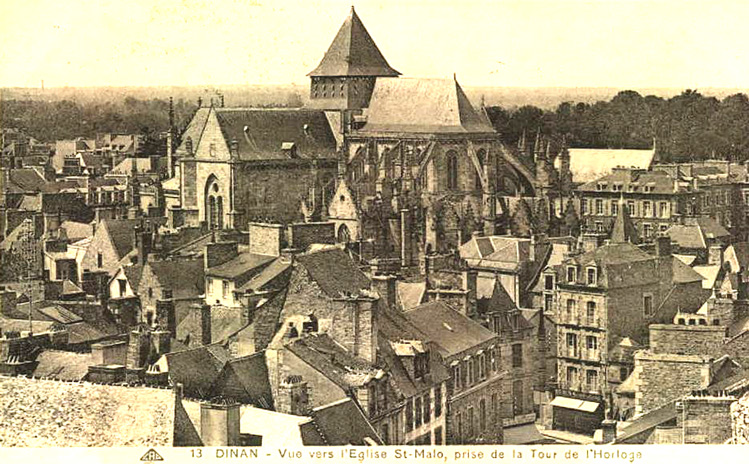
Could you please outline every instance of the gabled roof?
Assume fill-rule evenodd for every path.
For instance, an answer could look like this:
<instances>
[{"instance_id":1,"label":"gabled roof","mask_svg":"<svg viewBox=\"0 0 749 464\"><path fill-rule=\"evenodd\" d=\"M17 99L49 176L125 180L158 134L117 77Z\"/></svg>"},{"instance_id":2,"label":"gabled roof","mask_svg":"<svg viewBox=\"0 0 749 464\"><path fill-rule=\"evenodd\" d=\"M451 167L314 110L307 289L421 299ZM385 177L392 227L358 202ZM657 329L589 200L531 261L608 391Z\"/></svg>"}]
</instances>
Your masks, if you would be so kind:
<instances>
[{"instance_id":1,"label":"gabled roof","mask_svg":"<svg viewBox=\"0 0 749 464\"><path fill-rule=\"evenodd\" d=\"M213 389L214 385L225 365L230 359L229 353L221 346L213 344L192 349L166 354L170 379L173 384L182 383L186 394L207 398L211 398L216 395Z\"/></svg>"},{"instance_id":2,"label":"gabled roof","mask_svg":"<svg viewBox=\"0 0 749 464\"><path fill-rule=\"evenodd\" d=\"M371 445L364 438L370 438L374 443L381 444L380 438L358 405L350 397L339 401L318 407L313 410L311 415L318 431L327 445L346 446L346 445L365 446Z\"/></svg>"},{"instance_id":3,"label":"gabled roof","mask_svg":"<svg viewBox=\"0 0 749 464\"><path fill-rule=\"evenodd\" d=\"M350 387L356 387L364 385L371 380L382 375L382 372L371 364L356 357L347 351L326 334L311 334L295 340L287 345L287 349L312 366L345 391L348 391Z\"/></svg>"},{"instance_id":4,"label":"gabled roof","mask_svg":"<svg viewBox=\"0 0 749 464\"><path fill-rule=\"evenodd\" d=\"M426 340L434 342L438 347L443 357L449 357L463 353L493 339L496 335L478 323L456 311L442 301L431 301L403 313L407 319L424 334Z\"/></svg>"},{"instance_id":5,"label":"gabled roof","mask_svg":"<svg viewBox=\"0 0 749 464\"><path fill-rule=\"evenodd\" d=\"M275 258L271 256L248 253L241 253L228 262L207 269L205 274L209 276L233 279L239 278L248 273L261 269L271 263Z\"/></svg>"},{"instance_id":6,"label":"gabled roof","mask_svg":"<svg viewBox=\"0 0 749 464\"><path fill-rule=\"evenodd\" d=\"M135 166L137 173L142 173L151 172L154 168L151 162L151 158L126 158L111 169L111 171L107 174L114 175L131 175L133 167Z\"/></svg>"},{"instance_id":7,"label":"gabled roof","mask_svg":"<svg viewBox=\"0 0 749 464\"><path fill-rule=\"evenodd\" d=\"M241 292L250 291L261 291L266 290L269 286L280 288L287 280L288 275L291 268L291 264L283 259L277 258L246 283L236 290Z\"/></svg>"},{"instance_id":8,"label":"gabled roof","mask_svg":"<svg viewBox=\"0 0 749 464\"><path fill-rule=\"evenodd\" d=\"M352 7L349 15L342 25L320 63L309 75L313 77L328 76L387 76L392 77L399 76L399 72L391 68Z\"/></svg>"},{"instance_id":9,"label":"gabled roof","mask_svg":"<svg viewBox=\"0 0 749 464\"><path fill-rule=\"evenodd\" d=\"M204 293L205 286L204 263L202 259L177 259L173 260L149 261L146 264L156 277L161 286L172 290L174 299L192 298ZM126 274L128 268L133 268L133 266L124 266Z\"/></svg>"},{"instance_id":10,"label":"gabled roof","mask_svg":"<svg viewBox=\"0 0 749 464\"><path fill-rule=\"evenodd\" d=\"M660 170L647 171L636 169L627 169L617 168L612 172L593 179L577 188L581 191L594 192L599 192L599 184L606 184L602 191L617 192L629 192L633 191L641 193L662 194L671 194L685 190L685 186L676 178L671 176L668 172ZM620 190L614 190L615 185L622 188ZM645 187L648 187L647 192Z\"/></svg>"},{"instance_id":11,"label":"gabled roof","mask_svg":"<svg viewBox=\"0 0 749 464\"><path fill-rule=\"evenodd\" d=\"M370 280L355 264L351 257L338 247L298 255L296 259L299 264L304 267L310 276L329 297L336 298L343 296L360 295L369 291L370 287Z\"/></svg>"},{"instance_id":12,"label":"gabled roof","mask_svg":"<svg viewBox=\"0 0 749 464\"><path fill-rule=\"evenodd\" d=\"M103 219L101 226L105 228L120 259L133 250L134 240L134 230L140 223L140 219Z\"/></svg>"},{"instance_id":13,"label":"gabled roof","mask_svg":"<svg viewBox=\"0 0 749 464\"><path fill-rule=\"evenodd\" d=\"M669 236L679 247L689 249L707 249L709 243L728 237L730 233L712 218L687 218L690 219L687 223L674 225L667 231Z\"/></svg>"},{"instance_id":14,"label":"gabled roof","mask_svg":"<svg viewBox=\"0 0 749 464\"><path fill-rule=\"evenodd\" d=\"M69 242L73 242L89 237L93 236L93 228L92 224L88 223L84 223L72 221L62 221L61 227L65 232Z\"/></svg>"},{"instance_id":15,"label":"gabled roof","mask_svg":"<svg viewBox=\"0 0 749 464\"><path fill-rule=\"evenodd\" d=\"M453 79L398 78L400 79L378 79L370 101L366 124L358 131L363 134L386 132L390 133L451 134L465 134L470 133L495 134L494 128L487 124L473 107L457 81Z\"/></svg>"},{"instance_id":16,"label":"gabled roof","mask_svg":"<svg viewBox=\"0 0 749 464\"><path fill-rule=\"evenodd\" d=\"M235 140L237 144L237 154L240 160L250 161L269 160L290 160L289 152L283 150L283 143L293 143L296 148L296 156L308 159L334 159L337 147L336 140L324 111L299 108L289 109L229 108L213 108L222 134L228 147ZM193 146L197 149L195 141Z\"/></svg>"},{"instance_id":17,"label":"gabled roof","mask_svg":"<svg viewBox=\"0 0 749 464\"><path fill-rule=\"evenodd\" d=\"M47 378L61 380L77 381L84 380L88 373L88 367L96 364L92 353L80 353L52 350L45 350L38 356L37 360L38 364L33 373L34 377Z\"/></svg>"},{"instance_id":18,"label":"gabled roof","mask_svg":"<svg viewBox=\"0 0 749 464\"><path fill-rule=\"evenodd\" d=\"M31 168L17 168L9 170L9 185L3 187L12 193L35 192L42 192L46 187L48 182L38 170Z\"/></svg>"}]
</instances>

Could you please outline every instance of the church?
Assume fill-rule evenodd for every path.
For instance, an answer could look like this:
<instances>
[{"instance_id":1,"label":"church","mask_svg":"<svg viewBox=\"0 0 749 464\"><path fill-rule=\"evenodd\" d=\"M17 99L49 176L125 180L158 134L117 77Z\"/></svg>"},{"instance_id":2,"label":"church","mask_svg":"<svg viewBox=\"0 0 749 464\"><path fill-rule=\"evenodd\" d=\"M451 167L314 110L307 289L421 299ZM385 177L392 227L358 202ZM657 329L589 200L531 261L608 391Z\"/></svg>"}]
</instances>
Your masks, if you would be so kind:
<instances>
[{"instance_id":1,"label":"church","mask_svg":"<svg viewBox=\"0 0 749 464\"><path fill-rule=\"evenodd\" d=\"M310 72L309 102L302 108L273 109L208 107L199 109L183 135L181 143L170 155L173 177L162 184L171 226L206 224L210 228L246 229L248 220L283 223L326 220L334 223L338 242L374 243L373 255L400 259L405 266L412 265L419 254L456 248L476 230L489 235L505 231L497 225L503 197L534 196L538 188L535 167L519 158L518 151L502 144L483 107L474 107L455 78L429 79L402 77L386 60L353 8L317 67Z\"/></svg>"}]
</instances>

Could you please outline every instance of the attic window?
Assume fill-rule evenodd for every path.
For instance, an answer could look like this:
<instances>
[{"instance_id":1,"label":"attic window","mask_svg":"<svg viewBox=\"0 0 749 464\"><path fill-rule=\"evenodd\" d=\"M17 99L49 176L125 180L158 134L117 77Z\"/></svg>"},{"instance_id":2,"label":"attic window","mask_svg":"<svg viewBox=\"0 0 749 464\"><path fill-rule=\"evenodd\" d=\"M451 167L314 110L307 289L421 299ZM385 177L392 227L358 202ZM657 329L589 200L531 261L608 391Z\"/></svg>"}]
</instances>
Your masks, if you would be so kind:
<instances>
[{"instance_id":1,"label":"attic window","mask_svg":"<svg viewBox=\"0 0 749 464\"><path fill-rule=\"evenodd\" d=\"M587 285L593 286L596 285L597 281L597 269L594 267L588 267L586 270L586 279Z\"/></svg>"},{"instance_id":2,"label":"attic window","mask_svg":"<svg viewBox=\"0 0 749 464\"><path fill-rule=\"evenodd\" d=\"M443 326L448 330L452 332L453 331L455 330L451 327L451 326L446 323L443 322Z\"/></svg>"},{"instance_id":3,"label":"attic window","mask_svg":"<svg viewBox=\"0 0 749 464\"><path fill-rule=\"evenodd\" d=\"M574 266L568 266L567 269L567 282L572 283L574 283L577 279L577 268Z\"/></svg>"}]
</instances>

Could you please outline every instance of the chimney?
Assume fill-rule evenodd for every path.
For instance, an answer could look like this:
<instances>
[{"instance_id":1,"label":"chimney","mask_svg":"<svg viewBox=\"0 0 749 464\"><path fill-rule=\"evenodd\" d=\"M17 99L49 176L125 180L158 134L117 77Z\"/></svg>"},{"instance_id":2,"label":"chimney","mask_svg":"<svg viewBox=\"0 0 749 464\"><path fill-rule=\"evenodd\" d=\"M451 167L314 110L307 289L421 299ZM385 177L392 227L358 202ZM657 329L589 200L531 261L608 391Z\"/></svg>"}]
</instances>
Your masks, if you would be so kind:
<instances>
[{"instance_id":1,"label":"chimney","mask_svg":"<svg viewBox=\"0 0 749 464\"><path fill-rule=\"evenodd\" d=\"M463 290L467 292L464 301L463 311L466 316L470 317L476 313L477 309L477 278L478 272L474 270L470 269L462 272L463 282Z\"/></svg>"},{"instance_id":2,"label":"chimney","mask_svg":"<svg viewBox=\"0 0 749 464\"><path fill-rule=\"evenodd\" d=\"M201 313L199 314L200 320L200 328L201 344L206 345L210 344L212 339L212 329L211 306L207 304L198 304L193 307Z\"/></svg>"},{"instance_id":3,"label":"chimney","mask_svg":"<svg viewBox=\"0 0 749 464\"><path fill-rule=\"evenodd\" d=\"M128 343L123 341L106 341L91 345L91 350L92 356L96 364L101 365L125 365L127 361Z\"/></svg>"},{"instance_id":4,"label":"chimney","mask_svg":"<svg viewBox=\"0 0 749 464\"><path fill-rule=\"evenodd\" d=\"M176 327L175 304L173 299L171 290L164 290L164 292L169 294L162 294L162 298L157 299L156 304L156 319L158 327L170 333L172 337L176 337Z\"/></svg>"},{"instance_id":5,"label":"chimney","mask_svg":"<svg viewBox=\"0 0 749 464\"><path fill-rule=\"evenodd\" d=\"M329 335L353 355L371 363L376 360L377 340L377 312L375 300L368 298L362 298L350 299L342 304L346 306L342 309L348 316L341 319L341 323L332 325L330 329Z\"/></svg>"},{"instance_id":6,"label":"chimney","mask_svg":"<svg viewBox=\"0 0 749 464\"><path fill-rule=\"evenodd\" d=\"M127 355L127 368L134 370L143 368L144 365L149 352L150 344L150 334L147 330L140 328L130 331L129 337Z\"/></svg>"},{"instance_id":7,"label":"chimney","mask_svg":"<svg viewBox=\"0 0 749 464\"><path fill-rule=\"evenodd\" d=\"M708 265L716 265L720 266L723 262L723 250L721 246L717 244L710 246L708 250Z\"/></svg>"},{"instance_id":8,"label":"chimney","mask_svg":"<svg viewBox=\"0 0 749 464\"><path fill-rule=\"evenodd\" d=\"M238 256L238 242L217 242L215 243L210 243L206 245L204 253L204 266L206 270L225 263L233 259Z\"/></svg>"},{"instance_id":9,"label":"chimney","mask_svg":"<svg viewBox=\"0 0 749 464\"><path fill-rule=\"evenodd\" d=\"M201 439L204 445L213 447L222 446L240 446L240 405L237 403L223 403L211 402L211 403L201 403Z\"/></svg>"},{"instance_id":10,"label":"chimney","mask_svg":"<svg viewBox=\"0 0 749 464\"><path fill-rule=\"evenodd\" d=\"M616 439L617 429L617 421L609 419L605 419L602 423L602 444L611 443Z\"/></svg>"},{"instance_id":11,"label":"chimney","mask_svg":"<svg viewBox=\"0 0 749 464\"><path fill-rule=\"evenodd\" d=\"M152 236L150 231L145 231L142 226L136 225L134 229L134 247L137 252L137 260L138 264L144 265L146 262L151 249Z\"/></svg>"},{"instance_id":12,"label":"chimney","mask_svg":"<svg viewBox=\"0 0 749 464\"><path fill-rule=\"evenodd\" d=\"M378 293L381 301L385 304L388 310L396 310L396 284L397 280L396 276L390 275L373 275L371 281L371 290Z\"/></svg>"},{"instance_id":13,"label":"chimney","mask_svg":"<svg viewBox=\"0 0 749 464\"><path fill-rule=\"evenodd\" d=\"M311 404L312 404L309 386L307 382L303 380L302 376L296 375L290 375L280 383L279 388L278 396L275 404L277 412L294 415L305 416L310 414L312 409Z\"/></svg>"},{"instance_id":14,"label":"chimney","mask_svg":"<svg viewBox=\"0 0 749 464\"><path fill-rule=\"evenodd\" d=\"M671 238L667 235L657 236L655 246L656 256L661 257L667 257L671 256Z\"/></svg>"},{"instance_id":15,"label":"chimney","mask_svg":"<svg viewBox=\"0 0 749 464\"><path fill-rule=\"evenodd\" d=\"M272 256L280 256L283 243L284 233L283 226L279 224L257 223L251 221L248 225L249 235L249 252L251 253Z\"/></svg>"}]
</instances>

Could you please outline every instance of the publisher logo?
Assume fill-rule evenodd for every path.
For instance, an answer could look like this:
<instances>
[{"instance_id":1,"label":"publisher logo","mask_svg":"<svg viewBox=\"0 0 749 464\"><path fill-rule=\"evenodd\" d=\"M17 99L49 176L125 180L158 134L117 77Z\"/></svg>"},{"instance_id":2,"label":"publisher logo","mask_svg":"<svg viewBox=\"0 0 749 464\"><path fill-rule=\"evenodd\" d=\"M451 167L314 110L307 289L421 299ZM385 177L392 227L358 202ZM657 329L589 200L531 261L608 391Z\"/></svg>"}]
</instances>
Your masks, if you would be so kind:
<instances>
[{"instance_id":1,"label":"publisher logo","mask_svg":"<svg viewBox=\"0 0 749 464\"><path fill-rule=\"evenodd\" d=\"M157 452L153 449L149 449L140 459L140 461L147 462L163 461L164 460L162 456Z\"/></svg>"}]
</instances>

